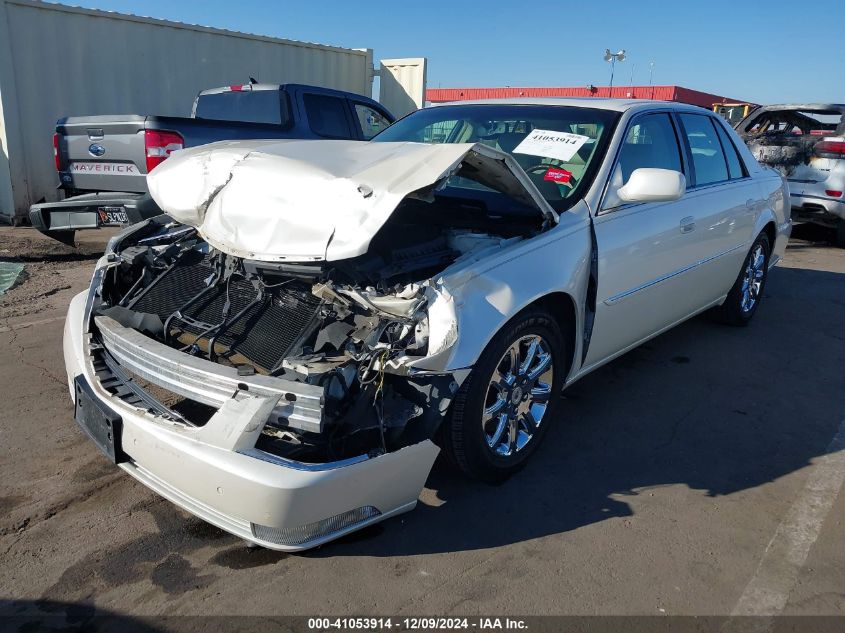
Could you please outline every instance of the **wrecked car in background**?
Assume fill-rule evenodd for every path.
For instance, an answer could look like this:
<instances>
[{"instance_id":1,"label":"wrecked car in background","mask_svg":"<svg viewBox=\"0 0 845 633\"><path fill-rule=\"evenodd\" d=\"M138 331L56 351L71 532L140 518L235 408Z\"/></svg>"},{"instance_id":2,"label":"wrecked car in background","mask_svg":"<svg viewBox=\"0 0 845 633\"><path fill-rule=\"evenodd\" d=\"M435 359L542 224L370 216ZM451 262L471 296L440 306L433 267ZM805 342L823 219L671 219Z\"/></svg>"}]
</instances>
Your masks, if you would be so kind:
<instances>
[{"instance_id":1,"label":"wrecked car in background","mask_svg":"<svg viewBox=\"0 0 845 633\"><path fill-rule=\"evenodd\" d=\"M743 138L759 162L779 170L788 179L793 217L796 221L815 223L836 229L837 246L845 248L845 115L845 104L789 104L759 107L737 125L737 131Z\"/></svg>"},{"instance_id":2,"label":"wrecked car in background","mask_svg":"<svg viewBox=\"0 0 845 633\"><path fill-rule=\"evenodd\" d=\"M783 253L791 225L782 177L760 167L727 124L711 113L679 104L605 100L528 100L439 106L414 112L367 143L344 141L237 141L176 152L149 176L150 193L167 215L140 223L113 239L95 271L89 291L74 298L66 322L64 354L78 424L111 460L144 484L196 515L251 542L284 551L307 548L413 508L440 447L465 474L487 481L500 481L523 467L555 419L561 388L647 339L710 307L729 323L746 324L758 309L768 270Z\"/></svg>"}]
</instances>

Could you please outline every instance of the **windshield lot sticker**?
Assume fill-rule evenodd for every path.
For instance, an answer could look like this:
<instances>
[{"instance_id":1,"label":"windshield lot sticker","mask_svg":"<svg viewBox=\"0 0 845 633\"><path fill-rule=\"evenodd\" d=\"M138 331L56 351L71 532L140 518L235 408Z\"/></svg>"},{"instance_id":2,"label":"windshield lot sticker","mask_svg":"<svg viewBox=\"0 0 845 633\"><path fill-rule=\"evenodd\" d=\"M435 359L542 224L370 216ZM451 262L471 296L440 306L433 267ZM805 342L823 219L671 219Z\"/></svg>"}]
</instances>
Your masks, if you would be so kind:
<instances>
[{"instance_id":1,"label":"windshield lot sticker","mask_svg":"<svg viewBox=\"0 0 845 633\"><path fill-rule=\"evenodd\" d=\"M564 169L549 168L544 175L544 180L563 184L567 184L571 182L572 173Z\"/></svg>"},{"instance_id":2,"label":"windshield lot sticker","mask_svg":"<svg viewBox=\"0 0 845 633\"><path fill-rule=\"evenodd\" d=\"M513 153L527 154L557 159L568 162L582 146L588 141L589 137L572 133L535 129L514 149Z\"/></svg>"}]
</instances>

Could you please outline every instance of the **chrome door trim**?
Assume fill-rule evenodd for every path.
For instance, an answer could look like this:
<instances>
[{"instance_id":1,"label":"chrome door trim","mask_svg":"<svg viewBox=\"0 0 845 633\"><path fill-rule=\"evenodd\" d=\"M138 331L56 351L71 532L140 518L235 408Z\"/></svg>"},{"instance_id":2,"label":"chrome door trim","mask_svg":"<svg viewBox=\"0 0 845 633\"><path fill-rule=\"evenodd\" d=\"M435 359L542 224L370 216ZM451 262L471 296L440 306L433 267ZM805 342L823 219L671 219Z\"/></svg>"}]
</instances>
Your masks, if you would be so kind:
<instances>
[{"instance_id":1,"label":"chrome door trim","mask_svg":"<svg viewBox=\"0 0 845 633\"><path fill-rule=\"evenodd\" d=\"M687 272L702 265L746 247L746 244L741 244L728 250L684 267L635 287L608 298L603 301L604 304L609 306L614 305L626 298L640 291L677 276Z\"/></svg>"}]
</instances>

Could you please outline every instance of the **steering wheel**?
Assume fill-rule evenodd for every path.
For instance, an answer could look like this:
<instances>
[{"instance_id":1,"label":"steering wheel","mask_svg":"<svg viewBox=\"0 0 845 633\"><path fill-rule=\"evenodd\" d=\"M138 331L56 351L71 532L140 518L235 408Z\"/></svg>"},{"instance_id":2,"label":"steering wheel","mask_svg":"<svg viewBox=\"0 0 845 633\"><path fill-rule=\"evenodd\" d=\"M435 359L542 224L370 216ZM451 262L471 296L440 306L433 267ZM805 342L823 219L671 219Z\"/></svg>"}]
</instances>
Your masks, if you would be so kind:
<instances>
[{"instance_id":1,"label":"steering wheel","mask_svg":"<svg viewBox=\"0 0 845 633\"><path fill-rule=\"evenodd\" d=\"M533 174L541 172L545 172L551 168L558 169L552 165L543 163L539 163L523 169L526 173ZM568 186L570 188L574 188L577 183L573 174L567 182L552 181L556 184Z\"/></svg>"}]
</instances>

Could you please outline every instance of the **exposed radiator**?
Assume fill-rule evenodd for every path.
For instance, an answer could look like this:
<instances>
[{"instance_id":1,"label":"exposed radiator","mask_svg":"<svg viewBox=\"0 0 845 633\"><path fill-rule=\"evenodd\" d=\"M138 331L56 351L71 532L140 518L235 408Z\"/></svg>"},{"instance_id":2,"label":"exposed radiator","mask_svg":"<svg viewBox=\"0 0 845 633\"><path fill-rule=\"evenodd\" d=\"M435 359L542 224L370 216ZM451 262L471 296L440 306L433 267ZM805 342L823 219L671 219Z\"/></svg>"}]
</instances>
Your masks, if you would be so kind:
<instances>
[{"instance_id":1,"label":"exposed radiator","mask_svg":"<svg viewBox=\"0 0 845 633\"><path fill-rule=\"evenodd\" d=\"M182 345L190 344L206 330L213 329L195 342L208 355L210 340L214 336L214 354L236 364L250 363L260 371L268 372L275 368L299 341L316 316L321 301L310 292L310 285L298 280L292 280L279 287L266 289L262 300L249 308L251 303L259 298L259 290L252 282L237 274L233 274L228 283L221 283L209 289L207 282L214 272L207 259L197 263L178 265L158 279L130 306L135 311L157 314L164 322L179 309L183 318L176 317L169 320L168 336ZM212 329L224 321L223 311L228 297L230 305L225 328ZM186 307L187 303L204 290L203 296Z\"/></svg>"}]
</instances>

